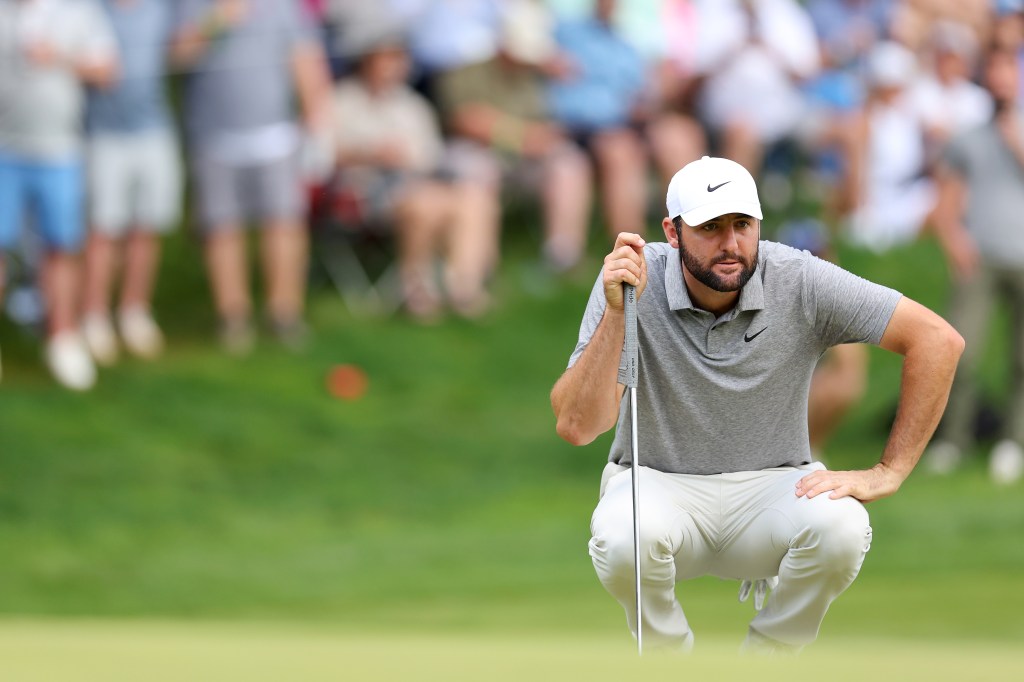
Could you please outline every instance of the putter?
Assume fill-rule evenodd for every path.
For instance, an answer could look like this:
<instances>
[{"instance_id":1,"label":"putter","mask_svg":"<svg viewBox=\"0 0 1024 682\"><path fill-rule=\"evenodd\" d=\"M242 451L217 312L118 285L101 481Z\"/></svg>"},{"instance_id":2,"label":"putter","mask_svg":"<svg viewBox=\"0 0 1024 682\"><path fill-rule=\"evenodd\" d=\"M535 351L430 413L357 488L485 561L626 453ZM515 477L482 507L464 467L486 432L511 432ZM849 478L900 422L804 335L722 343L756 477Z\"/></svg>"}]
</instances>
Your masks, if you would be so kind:
<instances>
[{"instance_id":1,"label":"putter","mask_svg":"<svg viewBox=\"0 0 1024 682\"><path fill-rule=\"evenodd\" d=\"M639 506L638 451L636 391L638 371L637 299L635 286L627 284L624 287L625 303L624 307L625 321L626 385L629 391L629 402L631 417L631 467L634 551L636 606L636 630L638 655L642 655L643 648L642 639L641 574L641 560Z\"/></svg>"}]
</instances>

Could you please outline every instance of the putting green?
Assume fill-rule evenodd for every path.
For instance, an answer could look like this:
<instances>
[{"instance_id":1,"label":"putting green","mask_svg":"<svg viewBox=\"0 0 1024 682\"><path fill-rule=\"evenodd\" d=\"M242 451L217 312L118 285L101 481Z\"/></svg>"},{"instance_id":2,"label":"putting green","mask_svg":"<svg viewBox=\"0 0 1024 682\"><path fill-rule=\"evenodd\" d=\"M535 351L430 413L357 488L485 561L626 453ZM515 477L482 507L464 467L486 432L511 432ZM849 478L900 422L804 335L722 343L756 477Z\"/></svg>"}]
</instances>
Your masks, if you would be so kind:
<instances>
[{"instance_id":1,"label":"putting green","mask_svg":"<svg viewBox=\"0 0 1024 682\"><path fill-rule=\"evenodd\" d=\"M672 679L787 681L809 675L834 681L870 678L921 680L1019 680L1024 672L1024 651L1012 644L884 641L832 639L795 658L757 659L737 657L735 643L698 640L696 653L690 656L648 655L638 661L627 637L502 636L498 634L355 633L327 627L285 624L7 620L0 623L0 679L33 682L146 680L152 682L191 680L411 681L454 680L504 681Z\"/></svg>"}]
</instances>

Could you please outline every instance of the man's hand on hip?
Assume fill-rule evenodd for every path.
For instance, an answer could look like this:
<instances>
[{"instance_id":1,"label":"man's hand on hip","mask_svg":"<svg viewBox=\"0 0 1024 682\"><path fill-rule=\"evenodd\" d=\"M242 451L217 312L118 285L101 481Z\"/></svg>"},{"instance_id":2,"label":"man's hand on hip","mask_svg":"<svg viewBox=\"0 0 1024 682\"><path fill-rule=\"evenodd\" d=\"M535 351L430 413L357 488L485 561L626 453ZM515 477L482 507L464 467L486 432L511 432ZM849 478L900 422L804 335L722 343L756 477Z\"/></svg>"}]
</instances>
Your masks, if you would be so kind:
<instances>
[{"instance_id":1,"label":"man's hand on hip","mask_svg":"<svg viewBox=\"0 0 1024 682\"><path fill-rule=\"evenodd\" d=\"M629 284L636 287L638 300L646 286L647 280L647 269L643 251L645 240L638 234L622 232L617 236L613 250L604 258L603 277L604 291L609 308L620 311L624 309L624 299L622 284Z\"/></svg>"},{"instance_id":2,"label":"man's hand on hip","mask_svg":"<svg viewBox=\"0 0 1024 682\"><path fill-rule=\"evenodd\" d=\"M896 472L881 463L868 470L834 471L822 470L814 472L804 477L796 485L796 496L811 498L829 491L829 499L837 499L849 496L863 502L868 502L892 495L900 488L903 478Z\"/></svg>"}]
</instances>

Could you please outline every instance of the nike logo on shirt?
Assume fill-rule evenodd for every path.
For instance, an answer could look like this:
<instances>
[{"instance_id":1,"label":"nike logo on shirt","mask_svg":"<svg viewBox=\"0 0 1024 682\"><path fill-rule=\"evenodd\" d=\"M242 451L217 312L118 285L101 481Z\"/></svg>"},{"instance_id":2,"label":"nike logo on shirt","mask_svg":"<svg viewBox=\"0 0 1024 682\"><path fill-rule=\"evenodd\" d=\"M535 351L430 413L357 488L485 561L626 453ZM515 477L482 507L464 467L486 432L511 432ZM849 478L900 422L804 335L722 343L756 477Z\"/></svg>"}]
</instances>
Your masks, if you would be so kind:
<instances>
[{"instance_id":1,"label":"nike logo on shirt","mask_svg":"<svg viewBox=\"0 0 1024 682\"><path fill-rule=\"evenodd\" d=\"M753 340L767 329L767 325L766 327L752 335L744 335L744 341L749 342Z\"/></svg>"}]
</instances>

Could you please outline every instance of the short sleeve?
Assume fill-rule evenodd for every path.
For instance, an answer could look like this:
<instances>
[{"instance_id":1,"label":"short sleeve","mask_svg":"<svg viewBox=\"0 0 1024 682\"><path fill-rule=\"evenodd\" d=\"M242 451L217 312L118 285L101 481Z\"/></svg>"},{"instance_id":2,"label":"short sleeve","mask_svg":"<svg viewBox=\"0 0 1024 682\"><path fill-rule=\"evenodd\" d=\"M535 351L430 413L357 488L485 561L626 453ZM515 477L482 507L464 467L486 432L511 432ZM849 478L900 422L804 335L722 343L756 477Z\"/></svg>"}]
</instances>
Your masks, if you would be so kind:
<instances>
[{"instance_id":1,"label":"short sleeve","mask_svg":"<svg viewBox=\"0 0 1024 682\"><path fill-rule=\"evenodd\" d=\"M813 257L808 260L804 274L803 291L805 310L824 347L847 343L880 343L897 304L902 297L900 293L892 289L857 276L829 262Z\"/></svg>"},{"instance_id":2,"label":"short sleeve","mask_svg":"<svg viewBox=\"0 0 1024 682\"><path fill-rule=\"evenodd\" d=\"M592 291L582 320L577 344L569 360L568 367L572 367L583 353L597 329L603 317L607 303L604 293L602 275L599 275Z\"/></svg>"}]
</instances>

